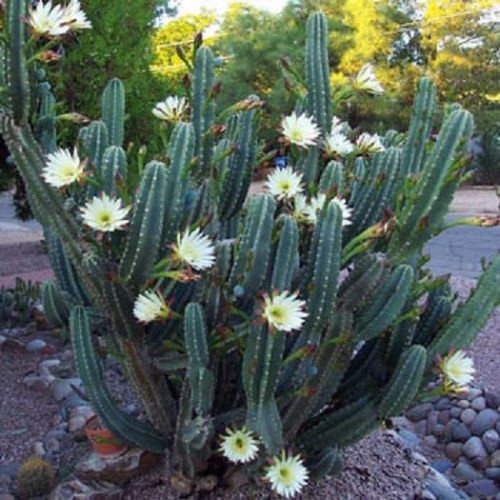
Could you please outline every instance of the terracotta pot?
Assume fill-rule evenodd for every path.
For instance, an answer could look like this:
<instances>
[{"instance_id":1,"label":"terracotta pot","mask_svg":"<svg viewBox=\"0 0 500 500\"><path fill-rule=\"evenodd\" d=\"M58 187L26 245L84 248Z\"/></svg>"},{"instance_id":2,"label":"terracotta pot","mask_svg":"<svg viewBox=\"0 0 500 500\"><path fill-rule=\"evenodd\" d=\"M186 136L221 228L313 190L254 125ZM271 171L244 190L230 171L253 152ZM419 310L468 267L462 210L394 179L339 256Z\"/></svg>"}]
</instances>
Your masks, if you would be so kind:
<instances>
[{"instance_id":1,"label":"terracotta pot","mask_svg":"<svg viewBox=\"0 0 500 500\"><path fill-rule=\"evenodd\" d=\"M123 453L129 448L121 441L108 429L100 427L96 416L92 416L87 421L85 427L85 434L91 443L93 448L96 453L102 456L113 457Z\"/></svg>"}]
</instances>

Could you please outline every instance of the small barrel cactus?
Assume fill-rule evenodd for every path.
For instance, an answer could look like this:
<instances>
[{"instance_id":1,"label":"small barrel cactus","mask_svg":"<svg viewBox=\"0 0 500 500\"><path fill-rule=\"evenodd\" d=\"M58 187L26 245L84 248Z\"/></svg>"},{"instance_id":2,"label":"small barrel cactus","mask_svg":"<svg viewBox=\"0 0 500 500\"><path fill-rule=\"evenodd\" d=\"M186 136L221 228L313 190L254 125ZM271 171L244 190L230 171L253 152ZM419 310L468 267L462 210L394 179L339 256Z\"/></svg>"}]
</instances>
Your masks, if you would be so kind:
<instances>
[{"instance_id":1,"label":"small barrel cactus","mask_svg":"<svg viewBox=\"0 0 500 500\"><path fill-rule=\"evenodd\" d=\"M40 498L49 494L55 485L55 474L51 465L45 460L37 456L31 456L22 464L19 470L16 481L16 493L23 499L29 500L35 498Z\"/></svg>"}]
</instances>

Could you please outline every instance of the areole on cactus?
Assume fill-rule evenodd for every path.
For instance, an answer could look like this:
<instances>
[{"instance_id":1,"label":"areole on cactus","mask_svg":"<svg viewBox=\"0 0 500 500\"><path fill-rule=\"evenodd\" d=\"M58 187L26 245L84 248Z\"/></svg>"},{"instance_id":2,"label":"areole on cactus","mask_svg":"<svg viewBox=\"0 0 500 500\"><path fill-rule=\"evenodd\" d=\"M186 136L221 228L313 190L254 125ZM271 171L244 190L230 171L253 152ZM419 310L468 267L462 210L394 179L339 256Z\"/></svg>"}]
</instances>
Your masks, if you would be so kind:
<instances>
[{"instance_id":1,"label":"areole on cactus","mask_svg":"<svg viewBox=\"0 0 500 500\"><path fill-rule=\"evenodd\" d=\"M263 152L257 135L262 103L255 96L218 113L214 57L210 49L196 46L190 95L155 106L154 114L165 120L169 146L162 157L152 159L143 167L138 185L127 172L135 160L123 150L125 105L123 84L115 79L104 89L101 118L81 128L74 153L56 148L54 97L39 70L36 54L40 33L25 28L29 15L25 0L6 1L6 43L1 45L0 76L6 97L0 110L0 131L27 186L30 203L44 230L56 281L45 284L43 294L45 313L57 325L69 324L76 365L94 409L106 427L126 443L158 453L167 453L178 472L194 480L221 468L213 466L225 457L228 471L241 469L251 478L267 479L277 493L289 496L339 466L341 450L407 407L431 379L435 357L468 345L500 300L500 256L492 261L469 300L453 310L452 297L446 290L446 277L434 277L423 268L422 249L426 241L444 228L444 217L464 171L463 152L473 127L471 114L457 106L445 118L434 144L429 139L435 104L435 88L427 78L420 82L407 137L357 135L334 117L326 49L327 23L322 13L312 13L307 24L306 63L307 92L283 127L291 161L288 171L269 179L270 192L247 197L253 170ZM139 419L119 410L103 382L101 360L94 346L99 336L116 356L144 408ZM363 91L380 92L371 72L357 84ZM66 34L55 31L51 39L63 44Z\"/></svg>"}]
</instances>

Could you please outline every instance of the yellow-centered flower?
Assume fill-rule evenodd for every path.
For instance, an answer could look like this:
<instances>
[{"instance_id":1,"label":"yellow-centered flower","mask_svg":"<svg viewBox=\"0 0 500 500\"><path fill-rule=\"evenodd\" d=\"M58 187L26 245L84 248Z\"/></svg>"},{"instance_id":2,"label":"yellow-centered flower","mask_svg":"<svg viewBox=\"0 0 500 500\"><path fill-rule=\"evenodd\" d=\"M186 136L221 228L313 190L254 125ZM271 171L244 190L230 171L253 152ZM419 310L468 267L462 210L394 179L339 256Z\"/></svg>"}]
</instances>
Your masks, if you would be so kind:
<instances>
[{"instance_id":1,"label":"yellow-centered flower","mask_svg":"<svg viewBox=\"0 0 500 500\"><path fill-rule=\"evenodd\" d=\"M309 474L299 455L294 456L288 455L283 451L281 456L274 456L272 465L268 469L265 475L266 480L270 482L271 487L273 491L286 498L290 498L299 493L308 481Z\"/></svg>"},{"instance_id":2,"label":"yellow-centered flower","mask_svg":"<svg viewBox=\"0 0 500 500\"><path fill-rule=\"evenodd\" d=\"M65 7L63 11L64 19L64 23L67 24L72 31L77 31L85 29L89 29L92 27L91 23L88 19L85 12L81 9L80 0L70 0L69 4Z\"/></svg>"},{"instance_id":3,"label":"yellow-centered flower","mask_svg":"<svg viewBox=\"0 0 500 500\"><path fill-rule=\"evenodd\" d=\"M300 329L307 315L303 310L306 304L303 300L297 299L297 294L291 294L287 290L279 294L267 295L264 298L264 306L262 316L272 330L288 332Z\"/></svg>"},{"instance_id":4,"label":"yellow-centered flower","mask_svg":"<svg viewBox=\"0 0 500 500\"><path fill-rule=\"evenodd\" d=\"M215 261L215 250L213 244L209 238L202 234L199 228L192 231L187 230L183 233L177 233L177 242L173 247L175 257L180 261L190 266L196 270L202 270L212 267Z\"/></svg>"},{"instance_id":5,"label":"yellow-centered flower","mask_svg":"<svg viewBox=\"0 0 500 500\"><path fill-rule=\"evenodd\" d=\"M81 161L75 148L72 154L69 150L61 148L47 156L47 161L42 173L44 180L50 185L59 188L69 185L82 179L84 175L84 162Z\"/></svg>"},{"instance_id":6,"label":"yellow-centered flower","mask_svg":"<svg viewBox=\"0 0 500 500\"><path fill-rule=\"evenodd\" d=\"M253 436L251 432L244 428L242 429L234 430L226 429L226 434L220 438L222 438L220 450L227 459L234 463L245 463L253 460L258 455L258 441Z\"/></svg>"},{"instance_id":7,"label":"yellow-centered flower","mask_svg":"<svg viewBox=\"0 0 500 500\"><path fill-rule=\"evenodd\" d=\"M28 23L35 34L40 36L47 35L54 37L61 36L68 32L70 28L65 22L66 18L63 9L60 5L53 5L51 0L44 2L40 0L33 8L30 8L28 16Z\"/></svg>"},{"instance_id":8,"label":"yellow-centered flower","mask_svg":"<svg viewBox=\"0 0 500 500\"><path fill-rule=\"evenodd\" d=\"M315 144L320 134L320 132L314 120L305 114L298 115L294 112L282 120L282 124L283 134L290 143L295 144L300 147L307 147Z\"/></svg>"},{"instance_id":9,"label":"yellow-centered flower","mask_svg":"<svg viewBox=\"0 0 500 500\"><path fill-rule=\"evenodd\" d=\"M107 232L111 232L117 230L121 230L128 222L127 215L131 207L123 207L120 200L111 198L107 195L103 193L100 197L95 197L81 209L84 224L98 231Z\"/></svg>"},{"instance_id":10,"label":"yellow-centered flower","mask_svg":"<svg viewBox=\"0 0 500 500\"><path fill-rule=\"evenodd\" d=\"M380 137L376 134L372 135L366 132L361 134L358 138L356 142L356 146L360 153L367 154L371 154L385 151L385 148L381 142Z\"/></svg>"},{"instance_id":11,"label":"yellow-centered flower","mask_svg":"<svg viewBox=\"0 0 500 500\"><path fill-rule=\"evenodd\" d=\"M171 314L171 310L160 293L154 290L147 290L138 296L136 300L135 300L133 312L135 317L140 321L146 323L168 319Z\"/></svg>"},{"instance_id":12,"label":"yellow-centered flower","mask_svg":"<svg viewBox=\"0 0 500 500\"><path fill-rule=\"evenodd\" d=\"M439 365L440 370L443 375L445 388L453 392L465 392L468 390L468 386L473 380L475 371L476 371L473 365L473 360L465 355L464 351L460 350L449 354L443 358Z\"/></svg>"},{"instance_id":13,"label":"yellow-centered flower","mask_svg":"<svg viewBox=\"0 0 500 500\"><path fill-rule=\"evenodd\" d=\"M298 195L302 192L302 175L293 171L292 167L287 167L283 169L276 169L267 179L266 185L270 193L278 199L280 200L291 199Z\"/></svg>"},{"instance_id":14,"label":"yellow-centered flower","mask_svg":"<svg viewBox=\"0 0 500 500\"><path fill-rule=\"evenodd\" d=\"M157 103L153 109L152 112L154 116L161 120L172 122L176 122L181 121L183 117L186 112L188 105L187 100L183 97L173 96L169 96L163 101Z\"/></svg>"}]
</instances>

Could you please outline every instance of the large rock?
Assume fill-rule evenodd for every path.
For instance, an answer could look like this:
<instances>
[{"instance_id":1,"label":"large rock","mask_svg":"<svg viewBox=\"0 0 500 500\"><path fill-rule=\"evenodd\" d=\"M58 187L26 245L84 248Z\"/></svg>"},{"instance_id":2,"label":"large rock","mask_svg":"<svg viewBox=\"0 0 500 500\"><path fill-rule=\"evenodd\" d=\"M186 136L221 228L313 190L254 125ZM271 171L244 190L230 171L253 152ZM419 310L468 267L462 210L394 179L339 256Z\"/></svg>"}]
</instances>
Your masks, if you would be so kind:
<instances>
[{"instance_id":1,"label":"large rock","mask_svg":"<svg viewBox=\"0 0 500 500\"><path fill-rule=\"evenodd\" d=\"M496 423L500 420L500 416L498 412L494 410L488 408L480 411L476 418L471 425L471 433L477 436L481 436L484 432L490 429L494 429Z\"/></svg>"},{"instance_id":2,"label":"large rock","mask_svg":"<svg viewBox=\"0 0 500 500\"><path fill-rule=\"evenodd\" d=\"M127 451L120 456L109 458L105 458L93 452L88 453L76 466L74 472L77 477L83 481L105 481L120 485L135 477L144 473L162 460L161 456L153 454L144 450L134 448Z\"/></svg>"}]
</instances>

